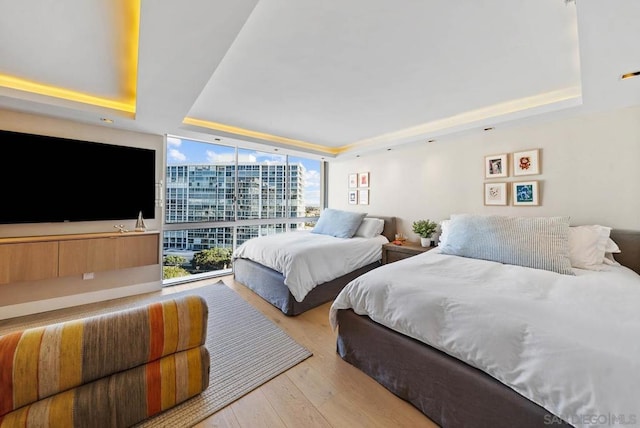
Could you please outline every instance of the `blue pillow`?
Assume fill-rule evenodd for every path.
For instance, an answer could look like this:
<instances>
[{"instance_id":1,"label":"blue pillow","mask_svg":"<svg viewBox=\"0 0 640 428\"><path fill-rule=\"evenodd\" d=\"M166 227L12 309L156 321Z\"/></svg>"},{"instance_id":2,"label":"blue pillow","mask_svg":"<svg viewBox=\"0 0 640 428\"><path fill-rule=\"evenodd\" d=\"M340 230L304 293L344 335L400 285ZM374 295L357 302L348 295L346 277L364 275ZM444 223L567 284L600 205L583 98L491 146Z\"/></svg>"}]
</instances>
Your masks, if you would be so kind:
<instances>
[{"instance_id":1,"label":"blue pillow","mask_svg":"<svg viewBox=\"0 0 640 428\"><path fill-rule=\"evenodd\" d=\"M568 238L569 232L569 216L547 217L527 217L489 216L467 214L451 215L446 242L441 247L441 253L459 256L487 260L556 272L561 274L574 275L570 262Z\"/></svg>"},{"instance_id":2,"label":"blue pillow","mask_svg":"<svg viewBox=\"0 0 640 428\"><path fill-rule=\"evenodd\" d=\"M350 238L354 235L367 213L360 213L327 208L323 210L315 226L312 230L312 233L328 235L341 238Z\"/></svg>"}]
</instances>

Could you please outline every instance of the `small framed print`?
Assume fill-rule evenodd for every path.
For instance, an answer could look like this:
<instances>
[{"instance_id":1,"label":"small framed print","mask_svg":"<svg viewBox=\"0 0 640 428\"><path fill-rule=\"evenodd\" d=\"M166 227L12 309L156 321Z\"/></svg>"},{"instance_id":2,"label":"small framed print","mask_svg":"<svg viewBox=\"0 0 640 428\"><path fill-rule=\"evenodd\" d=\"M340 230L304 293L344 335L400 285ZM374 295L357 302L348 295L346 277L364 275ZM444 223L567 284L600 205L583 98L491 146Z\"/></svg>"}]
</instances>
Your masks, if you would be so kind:
<instances>
[{"instance_id":1,"label":"small framed print","mask_svg":"<svg viewBox=\"0 0 640 428\"><path fill-rule=\"evenodd\" d=\"M506 154L502 154L487 156L485 156L485 178L499 178L508 176L508 154L504 153Z\"/></svg>"},{"instance_id":2,"label":"small framed print","mask_svg":"<svg viewBox=\"0 0 640 428\"><path fill-rule=\"evenodd\" d=\"M348 193L348 200L349 204L358 204L358 191L356 190L349 190Z\"/></svg>"},{"instance_id":3,"label":"small framed print","mask_svg":"<svg viewBox=\"0 0 640 428\"><path fill-rule=\"evenodd\" d=\"M357 191L359 192L358 198L359 202L357 202L361 205L369 205L369 190L367 189L363 189L365 190L361 190Z\"/></svg>"},{"instance_id":4,"label":"small framed print","mask_svg":"<svg viewBox=\"0 0 640 428\"><path fill-rule=\"evenodd\" d=\"M358 187L369 187L369 172L358 173Z\"/></svg>"},{"instance_id":5,"label":"small framed print","mask_svg":"<svg viewBox=\"0 0 640 428\"><path fill-rule=\"evenodd\" d=\"M484 194L484 205L499 205L506 206L508 197L507 194L508 190L506 181L499 183L485 183Z\"/></svg>"},{"instance_id":6,"label":"small framed print","mask_svg":"<svg viewBox=\"0 0 640 428\"><path fill-rule=\"evenodd\" d=\"M358 186L358 175L357 173L353 173L348 175L348 187L351 188L357 188Z\"/></svg>"},{"instance_id":7,"label":"small framed print","mask_svg":"<svg viewBox=\"0 0 640 428\"><path fill-rule=\"evenodd\" d=\"M540 174L540 170L539 149L534 149L532 150L522 151L513 153L513 175L516 176L533 175Z\"/></svg>"},{"instance_id":8,"label":"small framed print","mask_svg":"<svg viewBox=\"0 0 640 428\"><path fill-rule=\"evenodd\" d=\"M539 181L528 181L526 182L512 182L512 198L514 206L539 206Z\"/></svg>"}]
</instances>

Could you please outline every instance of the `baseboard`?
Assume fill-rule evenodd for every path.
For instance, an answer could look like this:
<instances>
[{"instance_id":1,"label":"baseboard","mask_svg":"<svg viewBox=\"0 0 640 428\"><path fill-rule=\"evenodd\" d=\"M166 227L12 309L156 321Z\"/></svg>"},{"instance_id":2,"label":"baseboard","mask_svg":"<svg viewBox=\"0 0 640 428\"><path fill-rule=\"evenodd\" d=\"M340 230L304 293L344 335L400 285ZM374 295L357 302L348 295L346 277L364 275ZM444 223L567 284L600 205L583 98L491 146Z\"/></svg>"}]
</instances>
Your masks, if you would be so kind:
<instances>
[{"instance_id":1,"label":"baseboard","mask_svg":"<svg viewBox=\"0 0 640 428\"><path fill-rule=\"evenodd\" d=\"M87 293L77 294L49 299L29 302L19 304L4 306L0 306L0 320L38 313L85 304L103 301L161 290L162 286L161 281L153 282L96 291Z\"/></svg>"}]
</instances>

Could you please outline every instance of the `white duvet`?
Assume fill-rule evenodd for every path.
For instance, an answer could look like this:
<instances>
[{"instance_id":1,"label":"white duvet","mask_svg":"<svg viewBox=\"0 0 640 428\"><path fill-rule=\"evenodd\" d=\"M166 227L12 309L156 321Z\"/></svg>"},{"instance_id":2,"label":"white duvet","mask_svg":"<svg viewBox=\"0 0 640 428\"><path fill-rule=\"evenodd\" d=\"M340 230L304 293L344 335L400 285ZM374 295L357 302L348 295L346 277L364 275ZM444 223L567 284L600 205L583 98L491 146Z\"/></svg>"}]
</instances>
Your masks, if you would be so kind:
<instances>
[{"instance_id":1,"label":"white duvet","mask_svg":"<svg viewBox=\"0 0 640 428\"><path fill-rule=\"evenodd\" d=\"M348 308L396 331L417 339L479 368L526 397L575 426L582 427L640 424L640 276L625 267L613 267L605 273L575 269L576 276L563 275L547 271L441 254L437 249L402 261L380 267L357 278L348 284L336 298L330 309L330 323L337 329L336 310Z\"/></svg>"},{"instance_id":2,"label":"white duvet","mask_svg":"<svg viewBox=\"0 0 640 428\"><path fill-rule=\"evenodd\" d=\"M330 281L374 262L381 260L383 244L389 241L382 234L372 238L354 237L348 239L313 233L306 231L294 231L250 239L241 244L233 254L233 259L241 258L248 259L261 264L283 274L285 284L290 290L296 301L301 302L308 293L316 286L325 282Z\"/></svg>"}]
</instances>

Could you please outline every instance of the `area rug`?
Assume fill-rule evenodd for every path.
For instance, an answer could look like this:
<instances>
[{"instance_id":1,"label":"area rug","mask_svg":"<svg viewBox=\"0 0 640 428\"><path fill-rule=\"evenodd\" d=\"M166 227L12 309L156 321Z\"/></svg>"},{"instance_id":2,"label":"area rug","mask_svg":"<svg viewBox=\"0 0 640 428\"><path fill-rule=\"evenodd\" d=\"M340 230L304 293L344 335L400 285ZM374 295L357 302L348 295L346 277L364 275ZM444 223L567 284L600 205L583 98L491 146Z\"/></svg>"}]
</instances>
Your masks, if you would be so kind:
<instances>
[{"instance_id":1,"label":"area rug","mask_svg":"<svg viewBox=\"0 0 640 428\"><path fill-rule=\"evenodd\" d=\"M53 311L19 318L0 321L0 335L17 330L101 314L187 294L196 294L205 298L209 307L209 317L206 344L211 356L211 370L209 387L200 395L143 422L137 427L188 427L196 424L261 385L311 356L311 352L299 344L226 285L220 282L172 294L152 293L104 302Z\"/></svg>"}]
</instances>

